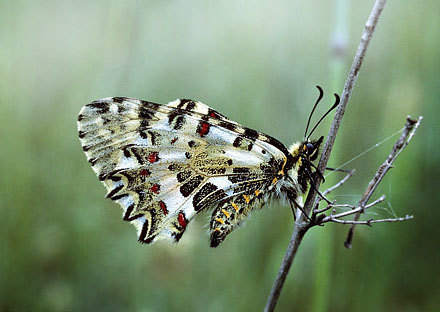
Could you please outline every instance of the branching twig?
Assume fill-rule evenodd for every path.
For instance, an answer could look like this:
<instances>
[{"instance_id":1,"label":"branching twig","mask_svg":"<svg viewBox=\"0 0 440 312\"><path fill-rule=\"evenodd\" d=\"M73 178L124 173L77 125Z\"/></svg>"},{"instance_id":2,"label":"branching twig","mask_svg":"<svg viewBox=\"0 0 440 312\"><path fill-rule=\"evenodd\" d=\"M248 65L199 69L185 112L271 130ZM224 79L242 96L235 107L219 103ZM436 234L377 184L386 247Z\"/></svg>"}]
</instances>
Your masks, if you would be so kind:
<instances>
[{"instance_id":1,"label":"branching twig","mask_svg":"<svg viewBox=\"0 0 440 312\"><path fill-rule=\"evenodd\" d=\"M369 226L374 223L393 222L399 222L409 220L413 218L413 216L408 215L404 217L394 218L384 219L380 219L376 220L372 219L365 221L344 220L333 218L329 221L342 224L361 225L367 225Z\"/></svg>"},{"instance_id":2,"label":"branching twig","mask_svg":"<svg viewBox=\"0 0 440 312\"><path fill-rule=\"evenodd\" d=\"M337 214L332 214L322 219L321 223L323 223L331 221L336 218L336 219L340 218L359 213L378 204L384 200L385 196L383 195L375 201L369 204L364 207L358 207L356 208L352 206L354 208L351 210L347 211ZM340 206L351 206L349 205L337 205Z\"/></svg>"},{"instance_id":3,"label":"branching twig","mask_svg":"<svg viewBox=\"0 0 440 312\"><path fill-rule=\"evenodd\" d=\"M347 175L341 180L337 183L323 192L322 195L324 196L343 185L350 177L352 177L355 171L354 169L350 171L349 171ZM342 205L335 205L334 201L324 208L320 209L315 209L313 212L313 216L317 216L316 215L326 211L334 207L340 206Z\"/></svg>"},{"instance_id":4,"label":"branching twig","mask_svg":"<svg viewBox=\"0 0 440 312\"><path fill-rule=\"evenodd\" d=\"M422 118L420 116L418 120L414 120L408 117L404 128L401 136L398 140L394 145L389 155L383 164L379 168L373 178L370 182L366 190L360 200L358 206L362 208L365 206L380 183L388 171L392 168L392 164L402 151L408 144L420 124ZM354 231L356 223L354 223L350 229L346 240L344 244L346 248L351 248ZM363 209L355 215L354 221L358 221L363 210Z\"/></svg>"},{"instance_id":5,"label":"branching twig","mask_svg":"<svg viewBox=\"0 0 440 312\"><path fill-rule=\"evenodd\" d=\"M354 169L350 171L349 171L347 175L341 180L337 183L331 187L325 190L322 194L325 195L329 194L329 193L343 185L350 177L352 177L355 171Z\"/></svg>"},{"instance_id":6,"label":"branching twig","mask_svg":"<svg viewBox=\"0 0 440 312\"><path fill-rule=\"evenodd\" d=\"M329 159L330 153L334 144L337 133L349 99L356 81L368 47L372 37L380 15L385 5L386 0L376 0L366 24L362 35L360 43L343 90L340 103L337 109L318 165L317 171L324 172ZM307 219L307 215L302 214L295 220L295 227L288 248L266 304L265 311L273 311L278 300L281 291L299 245L304 235L310 226ZM315 188L310 190L303 210L309 215L317 203L316 193ZM321 177L317 175L315 183L317 189L321 182Z\"/></svg>"}]
</instances>

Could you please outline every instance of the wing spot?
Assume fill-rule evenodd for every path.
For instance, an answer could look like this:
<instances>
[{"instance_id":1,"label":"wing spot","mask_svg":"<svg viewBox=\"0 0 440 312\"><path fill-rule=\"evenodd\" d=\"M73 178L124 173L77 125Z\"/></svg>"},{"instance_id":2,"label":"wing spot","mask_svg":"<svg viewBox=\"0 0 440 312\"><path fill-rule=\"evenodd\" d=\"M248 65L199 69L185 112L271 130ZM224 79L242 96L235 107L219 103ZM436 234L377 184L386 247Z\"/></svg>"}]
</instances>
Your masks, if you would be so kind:
<instances>
[{"instance_id":1,"label":"wing spot","mask_svg":"<svg viewBox=\"0 0 440 312\"><path fill-rule=\"evenodd\" d=\"M254 141L254 140L258 138L258 132L254 130L249 128L245 128L245 130L243 134L243 136L249 139Z\"/></svg>"},{"instance_id":2,"label":"wing spot","mask_svg":"<svg viewBox=\"0 0 440 312\"><path fill-rule=\"evenodd\" d=\"M224 220L220 218L216 218L215 221L219 223L224 224Z\"/></svg>"},{"instance_id":3,"label":"wing spot","mask_svg":"<svg viewBox=\"0 0 440 312\"><path fill-rule=\"evenodd\" d=\"M112 100L117 103L121 103L128 98L124 97L113 97Z\"/></svg>"},{"instance_id":4,"label":"wing spot","mask_svg":"<svg viewBox=\"0 0 440 312\"><path fill-rule=\"evenodd\" d=\"M148 161L151 163L157 162L159 159L159 153L157 152L153 152L149 154L148 157Z\"/></svg>"},{"instance_id":5,"label":"wing spot","mask_svg":"<svg viewBox=\"0 0 440 312\"><path fill-rule=\"evenodd\" d=\"M187 221L183 212L180 212L178 215L178 221L179 225L183 228L186 228L188 222Z\"/></svg>"},{"instance_id":6,"label":"wing spot","mask_svg":"<svg viewBox=\"0 0 440 312\"><path fill-rule=\"evenodd\" d=\"M188 197L202 182L204 178L200 175L197 175L192 178L187 182L180 187L180 191L181 193L184 197Z\"/></svg>"},{"instance_id":7,"label":"wing spot","mask_svg":"<svg viewBox=\"0 0 440 312\"><path fill-rule=\"evenodd\" d=\"M176 120L174 127L175 130L180 130L185 123L185 121L184 116L180 115L179 115Z\"/></svg>"},{"instance_id":8,"label":"wing spot","mask_svg":"<svg viewBox=\"0 0 440 312\"><path fill-rule=\"evenodd\" d=\"M153 193L158 194L160 190L160 185L156 183L155 185L154 183L150 189Z\"/></svg>"},{"instance_id":9,"label":"wing spot","mask_svg":"<svg viewBox=\"0 0 440 312\"><path fill-rule=\"evenodd\" d=\"M224 209L221 210L226 217L226 218L230 218L230 213Z\"/></svg>"},{"instance_id":10,"label":"wing spot","mask_svg":"<svg viewBox=\"0 0 440 312\"><path fill-rule=\"evenodd\" d=\"M162 201L161 202L160 200L159 205L165 216L166 214L167 216L168 212L167 207L165 203Z\"/></svg>"},{"instance_id":11,"label":"wing spot","mask_svg":"<svg viewBox=\"0 0 440 312\"><path fill-rule=\"evenodd\" d=\"M249 203L250 201L250 196L245 194L243 194L243 198L245 199L246 203Z\"/></svg>"},{"instance_id":12,"label":"wing spot","mask_svg":"<svg viewBox=\"0 0 440 312\"><path fill-rule=\"evenodd\" d=\"M188 179L191 175L191 171L189 170L185 170L180 172L176 175L176 178L179 183L181 183Z\"/></svg>"},{"instance_id":13,"label":"wing spot","mask_svg":"<svg viewBox=\"0 0 440 312\"><path fill-rule=\"evenodd\" d=\"M242 138L238 136L234 141L233 144L234 147L239 147L241 145L242 139Z\"/></svg>"},{"instance_id":14,"label":"wing spot","mask_svg":"<svg viewBox=\"0 0 440 312\"><path fill-rule=\"evenodd\" d=\"M201 137L206 136L204 135L208 134L210 128L210 124L204 121L201 121L199 124L197 129L197 133L199 133Z\"/></svg>"},{"instance_id":15,"label":"wing spot","mask_svg":"<svg viewBox=\"0 0 440 312\"><path fill-rule=\"evenodd\" d=\"M146 177L150 175L152 173L147 169L143 169L140 171L140 175L144 177Z\"/></svg>"},{"instance_id":16,"label":"wing spot","mask_svg":"<svg viewBox=\"0 0 440 312\"><path fill-rule=\"evenodd\" d=\"M235 211L238 212L239 211L239 207L237 206L238 205L232 202L231 204Z\"/></svg>"}]
</instances>

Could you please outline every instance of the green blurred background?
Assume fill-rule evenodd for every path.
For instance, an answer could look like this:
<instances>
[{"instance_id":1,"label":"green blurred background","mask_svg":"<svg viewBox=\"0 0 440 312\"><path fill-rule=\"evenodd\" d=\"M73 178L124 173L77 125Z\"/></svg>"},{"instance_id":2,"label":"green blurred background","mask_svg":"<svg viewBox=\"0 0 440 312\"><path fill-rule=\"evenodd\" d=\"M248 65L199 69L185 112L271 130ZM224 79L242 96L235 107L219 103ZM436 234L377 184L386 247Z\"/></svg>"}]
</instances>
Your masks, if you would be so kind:
<instances>
[{"instance_id":1,"label":"green blurred background","mask_svg":"<svg viewBox=\"0 0 440 312\"><path fill-rule=\"evenodd\" d=\"M317 116L334 101L333 92L340 93L364 26L374 1L203 0L155 1L12 1L0 0L0 311L259 311L263 308L292 232L293 221L289 207L276 204L255 213L245 226L231 234L218 249L209 248L206 223L210 214L199 214L178 245L162 243L147 246L137 243L134 227L121 220L121 210L118 205L104 198L105 190L92 171L80 147L76 126L77 114L82 106L100 97L129 96L165 104L179 97L201 100L236 121L274 136L287 145L302 138L307 117L317 96L316 83L324 88L326 95ZM436 0L389 1L379 23L346 113L329 166L338 166L402 128L407 115L425 117L412 143L402 154L374 197L386 194L387 200L367 217L391 217L394 210L398 216L415 215L412 221L358 228L352 250L343 247L348 227L334 224L312 229L303 241L278 303L278 311L433 311L439 308L440 285L439 218L438 197L439 175L440 2ZM356 177L331 197L342 203L356 203L376 169L385 158L397 136L346 166L357 169ZM326 136L331 117L314 134ZM324 186L333 184L341 175L332 174Z\"/></svg>"}]
</instances>

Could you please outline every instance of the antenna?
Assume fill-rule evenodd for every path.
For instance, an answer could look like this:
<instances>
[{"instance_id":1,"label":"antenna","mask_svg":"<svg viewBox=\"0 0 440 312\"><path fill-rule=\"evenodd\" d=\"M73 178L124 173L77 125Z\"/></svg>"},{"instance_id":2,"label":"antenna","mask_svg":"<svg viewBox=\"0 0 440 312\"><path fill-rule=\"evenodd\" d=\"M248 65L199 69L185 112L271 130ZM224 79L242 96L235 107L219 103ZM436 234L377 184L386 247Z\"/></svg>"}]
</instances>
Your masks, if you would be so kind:
<instances>
[{"instance_id":1,"label":"antenna","mask_svg":"<svg viewBox=\"0 0 440 312\"><path fill-rule=\"evenodd\" d=\"M322 88L318 85L315 87L317 87L320 93L318 98L316 102L313 107L308 119L307 124L304 135L304 138L306 138L309 125L310 125L311 118L318 104L322 98L323 96L323 92Z\"/></svg>"},{"instance_id":2,"label":"antenna","mask_svg":"<svg viewBox=\"0 0 440 312\"><path fill-rule=\"evenodd\" d=\"M340 98L336 93L334 94L335 98L335 102L331 108L323 115L315 125L309 134L306 138L307 141L311 135L324 118L333 110L339 105L340 101ZM316 107L316 103L315 105L314 109ZM312 111L313 112L314 108ZM308 128L308 125L307 126Z\"/></svg>"}]
</instances>

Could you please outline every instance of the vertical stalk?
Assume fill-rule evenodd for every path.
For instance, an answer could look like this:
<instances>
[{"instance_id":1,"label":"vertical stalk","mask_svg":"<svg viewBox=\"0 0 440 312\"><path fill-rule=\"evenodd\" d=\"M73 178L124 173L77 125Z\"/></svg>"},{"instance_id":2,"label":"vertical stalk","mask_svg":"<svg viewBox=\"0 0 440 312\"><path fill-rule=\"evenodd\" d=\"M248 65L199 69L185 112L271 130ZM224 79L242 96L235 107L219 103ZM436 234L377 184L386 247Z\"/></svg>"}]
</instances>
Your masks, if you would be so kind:
<instances>
[{"instance_id":1,"label":"vertical stalk","mask_svg":"<svg viewBox=\"0 0 440 312\"><path fill-rule=\"evenodd\" d=\"M329 72L330 81L329 86L329 90L341 90L345 76L345 71L347 48L349 38L349 19L350 5L349 0L335 0L333 13L334 17L334 27L331 34ZM312 292L312 304L311 311L326 311L331 298L332 265L333 253L333 234L335 231L335 227L327 227L317 234L317 240L315 243L316 253L314 285ZM336 156L334 151L333 156Z\"/></svg>"}]
</instances>

